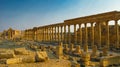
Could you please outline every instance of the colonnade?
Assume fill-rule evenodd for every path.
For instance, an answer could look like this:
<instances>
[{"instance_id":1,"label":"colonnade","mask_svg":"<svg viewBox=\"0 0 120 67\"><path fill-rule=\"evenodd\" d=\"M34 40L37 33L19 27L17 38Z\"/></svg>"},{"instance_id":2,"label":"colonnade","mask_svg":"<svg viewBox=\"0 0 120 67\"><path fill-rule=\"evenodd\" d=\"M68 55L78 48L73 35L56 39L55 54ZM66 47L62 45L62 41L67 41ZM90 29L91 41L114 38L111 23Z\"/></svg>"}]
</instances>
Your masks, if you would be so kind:
<instances>
[{"instance_id":1,"label":"colonnade","mask_svg":"<svg viewBox=\"0 0 120 67\"><path fill-rule=\"evenodd\" d=\"M109 47L108 48L110 47L109 26L109 21L114 19L115 23L114 27L115 31L114 29L113 33L114 31L116 36L115 43L114 47L116 48L119 48L120 47L119 42L119 29L118 20L120 19L112 18L113 19L109 18L108 18L109 16L107 13L106 13L108 16L107 19L106 16L102 15L100 15L100 17L101 18L101 16L103 16L104 17L102 19L94 19L93 20L93 15L92 18L89 20L88 20L90 18L88 17L84 17L86 20L87 21L83 21L83 18L82 21L80 17L79 19L81 20L75 19L71 20L67 20L62 23L55 24L39 27L35 29L32 30L34 31L28 30L25 31L26 36L25 34L26 39L31 40L33 39L34 40L42 42L59 42L68 43L68 44L72 43L73 40L74 42L74 44L81 44L79 45L89 44L88 41L88 28L87 24L90 23L91 26L90 27L91 35L90 33L91 41L91 46L95 45L95 39L96 39L95 35L95 31L96 31L99 33L97 34L98 36L97 40L98 38L97 46L100 47L102 46L101 39L101 33L104 33L102 32L101 31L102 28L101 25L104 21L105 23L105 28L106 26L105 35L106 41L104 42L106 42L105 46ZM74 33L74 37L72 37L72 34L71 30L73 30L74 30L73 35ZM74 25L74 27L75 28L71 29L71 25ZM95 16L94 18L98 17L99 18L98 16ZM84 33L85 36L83 36L83 31ZM110 16L110 17L112 16L110 14ZM97 28L97 30L94 29ZM112 12L115 13L117 12ZM77 27L78 24L78 29ZM104 18L106 18L105 20ZM84 44L83 42L84 40ZM87 19L86 18L88 18L88 19Z\"/></svg>"}]
</instances>

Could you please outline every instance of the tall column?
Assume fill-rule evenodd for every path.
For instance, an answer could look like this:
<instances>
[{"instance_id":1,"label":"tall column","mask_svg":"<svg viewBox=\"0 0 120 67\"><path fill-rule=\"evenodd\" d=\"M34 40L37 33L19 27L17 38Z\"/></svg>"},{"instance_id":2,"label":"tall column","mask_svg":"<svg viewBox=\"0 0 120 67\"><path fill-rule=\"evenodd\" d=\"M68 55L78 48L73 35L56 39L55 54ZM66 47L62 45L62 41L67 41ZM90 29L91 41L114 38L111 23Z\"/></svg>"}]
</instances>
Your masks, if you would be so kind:
<instances>
[{"instance_id":1,"label":"tall column","mask_svg":"<svg viewBox=\"0 0 120 67\"><path fill-rule=\"evenodd\" d=\"M43 28L43 41L45 41L45 28Z\"/></svg>"},{"instance_id":2,"label":"tall column","mask_svg":"<svg viewBox=\"0 0 120 67\"><path fill-rule=\"evenodd\" d=\"M80 45L82 45L82 31L81 24L79 24L79 38L80 42L79 40Z\"/></svg>"},{"instance_id":3,"label":"tall column","mask_svg":"<svg viewBox=\"0 0 120 67\"><path fill-rule=\"evenodd\" d=\"M44 41L44 28L42 28L42 41Z\"/></svg>"},{"instance_id":4,"label":"tall column","mask_svg":"<svg viewBox=\"0 0 120 67\"><path fill-rule=\"evenodd\" d=\"M66 43L66 25L64 25L64 43Z\"/></svg>"},{"instance_id":5,"label":"tall column","mask_svg":"<svg viewBox=\"0 0 120 67\"><path fill-rule=\"evenodd\" d=\"M92 42L91 40L91 46L95 45L94 44L94 27L92 22L91 25L91 38Z\"/></svg>"},{"instance_id":6,"label":"tall column","mask_svg":"<svg viewBox=\"0 0 120 67\"><path fill-rule=\"evenodd\" d=\"M49 41L52 42L52 29L53 28L49 27L49 35L47 36L50 36Z\"/></svg>"},{"instance_id":7,"label":"tall column","mask_svg":"<svg viewBox=\"0 0 120 67\"><path fill-rule=\"evenodd\" d=\"M119 29L118 22L117 21L119 20L115 20L115 25L116 37L116 43L115 47L118 48L119 48Z\"/></svg>"},{"instance_id":8,"label":"tall column","mask_svg":"<svg viewBox=\"0 0 120 67\"><path fill-rule=\"evenodd\" d=\"M99 48L101 48L101 23L99 21L98 26L98 41L99 39L98 44Z\"/></svg>"},{"instance_id":9,"label":"tall column","mask_svg":"<svg viewBox=\"0 0 120 67\"><path fill-rule=\"evenodd\" d=\"M56 36L57 38L56 29L56 25L55 28L55 42L57 41L56 38L57 40Z\"/></svg>"},{"instance_id":10,"label":"tall column","mask_svg":"<svg viewBox=\"0 0 120 67\"><path fill-rule=\"evenodd\" d=\"M58 42L60 42L60 36L59 25L58 28Z\"/></svg>"},{"instance_id":11,"label":"tall column","mask_svg":"<svg viewBox=\"0 0 120 67\"><path fill-rule=\"evenodd\" d=\"M46 33L47 29L45 27L45 42L48 40L46 39L47 37Z\"/></svg>"},{"instance_id":12,"label":"tall column","mask_svg":"<svg viewBox=\"0 0 120 67\"><path fill-rule=\"evenodd\" d=\"M108 20L106 23L106 45L108 49L109 47L109 29Z\"/></svg>"},{"instance_id":13,"label":"tall column","mask_svg":"<svg viewBox=\"0 0 120 67\"><path fill-rule=\"evenodd\" d=\"M61 39L60 39L62 43L63 39L63 35L62 28L64 26L61 26Z\"/></svg>"},{"instance_id":14,"label":"tall column","mask_svg":"<svg viewBox=\"0 0 120 67\"><path fill-rule=\"evenodd\" d=\"M85 23L85 45L88 45L88 38L87 27L87 23Z\"/></svg>"},{"instance_id":15,"label":"tall column","mask_svg":"<svg viewBox=\"0 0 120 67\"><path fill-rule=\"evenodd\" d=\"M48 34L48 28L46 28L46 41L50 40L49 39Z\"/></svg>"},{"instance_id":16,"label":"tall column","mask_svg":"<svg viewBox=\"0 0 120 67\"><path fill-rule=\"evenodd\" d=\"M54 30L52 26L52 43L54 40Z\"/></svg>"},{"instance_id":17,"label":"tall column","mask_svg":"<svg viewBox=\"0 0 120 67\"><path fill-rule=\"evenodd\" d=\"M74 40L75 38L74 43L77 44L77 33L76 28L76 24L74 24Z\"/></svg>"},{"instance_id":18,"label":"tall column","mask_svg":"<svg viewBox=\"0 0 120 67\"><path fill-rule=\"evenodd\" d=\"M70 29L70 25L68 25L68 42L70 45L71 41L71 36Z\"/></svg>"}]
</instances>

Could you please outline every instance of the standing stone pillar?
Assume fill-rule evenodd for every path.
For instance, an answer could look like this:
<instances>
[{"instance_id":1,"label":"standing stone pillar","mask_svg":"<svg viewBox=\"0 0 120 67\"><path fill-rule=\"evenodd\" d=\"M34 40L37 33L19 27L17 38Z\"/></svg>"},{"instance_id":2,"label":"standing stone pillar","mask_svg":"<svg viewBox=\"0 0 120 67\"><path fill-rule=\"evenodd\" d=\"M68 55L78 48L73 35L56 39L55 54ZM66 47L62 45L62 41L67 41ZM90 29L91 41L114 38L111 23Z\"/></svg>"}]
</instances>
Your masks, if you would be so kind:
<instances>
[{"instance_id":1,"label":"standing stone pillar","mask_svg":"<svg viewBox=\"0 0 120 67\"><path fill-rule=\"evenodd\" d=\"M60 36L59 25L58 28L58 42L60 42Z\"/></svg>"},{"instance_id":2,"label":"standing stone pillar","mask_svg":"<svg viewBox=\"0 0 120 67\"><path fill-rule=\"evenodd\" d=\"M106 45L109 50L109 26L107 21L106 23Z\"/></svg>"},{"instance_id":3,"label":"standing stone pillar","mask_svg":"<svg viewBox=\"0 0 120 67\"><path fill-rule=\"evenodd\" d=\"M83 47L84 52L88 52L88 45L86 43Z\"/></svg>"},{"instance_id":4,"label":"standing stone pillar","mask_svg":"<svg viewBox=\"0 0 120 67\"><path fill-rule=\"evenodd\" d=\"M88 45L88 38L87 27L87 23L85 23L85 45Z\"/></svg>"},{"instance_id":5,"label":"standing stone pillar","mask_svg":"<svg viewBox=\"0 0 120 67\"><path fill-rule=\"evenodd\" d=\"M49 32L50 30L49 34L50 38L50 42L52 42L52 28L50 26L50 29Z\"/></svg>"},{"instance_id":6,"label":"standing stone pillar","mask_svg":"<svg viewBox=\"0 0 120 67\"><path fill-rule=\"evenodd\" d=\"M116 43L115 48L119 48L119 28L117 20L115 20L115 25L116 37Z\"/></svg>"},{"instance_id":7,"label":"standing stone pillar","mask_svg":"<svg viewBox=\"0 0 120 67\"><path fill-rule=\"evenodd\" d=\"M63 40L63 36L62 27L64 26L61 26L61 43Z\"/></svg>"},{"instance_id":8,"label":"standing stone pillar","mask_svg":"<svg viewBox=\"0 0 120 67\"><path fill-rule=\"evenodd\" d=\"M80 45L82 45L82 31L81 24L79 24L79 38L80 42L79 40Z\"/></svg>"},{"instance_id":9,"label":"standing stone pillar","mask_svg":"<svg viewBox=\"0 0 120 67\"><path fill-rule=\"evenodd\" d=\"M71 36L70 29L70 25L68 25L68 42L70 45L71 41Z\"/></svg>"},{"instance_id":10,"label":"standing stone pillar","mask_svg":"<svg viewBox=\"0 0 120 67\"><path fill-rule=\"evenodd\" d=\"M91 46L95 45L94 44L94 27L92 22L91 24Z\"/></svg>"},{"instance_id":11,"label":"standing stone pillar","mask_svg":"<svg viewBox=\"0 0 120 67\"><path fill-rule=\"evenodd\" d=\"M44 41L44 28L42 28L42 41Z\"/></svg>"},{"instance_id":12,"label":"standing stone pillar","mask_svg":"<svg viewBox=\"0 0 120 67\"><path fill-rule=\"evenodd\" d=\"M66 43L66 25L64 25L64 43Z\"/></svg>"},{"instance_id":13,"label":"standing stone pillar","mask_svg":"<svg viewBox=\"0 0 120 67\"><path fill-rule=\"evenodd\" d=\"M43 36L45 42L45 28L43 28Z\"/></svg>"},{"instance_id":14,"label":"standing stone pillar","mask_svg":"<svg viewBox=\"0 0 120 67\"><path fill-rule=\"evenodd\" d=\"M45 27L45 42L47 41L46 37L47 39L47 33L46 35L47 31L46 33L47 29Z\"/></svg>"},{"instance_id":15,"label":"standing stone pillar","mask_svg":"<svg viewBox=\"0 0 120 67\"><path fill-rule=\"evenodd\" d=\"M52 43L54 40L54 30L52 26Z\"/></svg>"},{"instance_id":16,"label":"standing stone pillar","mask_svg":"<svg viewBox=\"0 0 120 67\"><path fill-rule=\"evenodd\" d=\"M56 38L57 40L56 36L57 38L56 29L56 25L55 28L55 42L57 41Z\"/></svg>"},{"instance_id":17,"label":"standing stone pillar","mask_svg":"<svg viewBox=\"0 0 120 67\"><path fill-rule=\"evenodd\" d=\"M99 48L101 48L101 23L99 21L98 26L98 41L99 39L98 44Z\"/></svg>"},{"instance_id":18,"label":"standing stone pillar","mask_svg":"<svg viewBox=\"0 0 120 67\"><path fill-rule=\"evenodd\" d=\"M50 40L49 39L48 34L48 28L46 28L46 41Z\"/></svg>"},{"instance_id":19,"label":"standing stone pillar","mask_svg":"<svg viewBox=\"0 0 120 67\"><path fill-rule=\"evenodd\" d=\"M74 24L74 40L75 38L74 43L77 44L77 33L76 28L76 24Z\"/></svg>"}]
</instances>

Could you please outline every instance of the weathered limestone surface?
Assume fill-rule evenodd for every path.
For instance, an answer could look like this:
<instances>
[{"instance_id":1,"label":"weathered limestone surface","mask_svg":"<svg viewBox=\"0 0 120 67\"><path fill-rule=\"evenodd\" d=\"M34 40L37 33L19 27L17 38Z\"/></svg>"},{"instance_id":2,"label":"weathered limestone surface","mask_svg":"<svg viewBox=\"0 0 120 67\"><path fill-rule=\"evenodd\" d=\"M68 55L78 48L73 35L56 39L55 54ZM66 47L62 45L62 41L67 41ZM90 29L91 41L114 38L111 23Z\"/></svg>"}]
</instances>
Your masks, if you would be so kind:
<instances>
[{"instance_id":1,"label":"weathered limestone surface","mask_svg":"<svg viewBox=\"0 0 120 67\"><path fill-rule=\"evenodd\" d=\"M28 50L27 50L24 48L15 48L14 51L16 55L28 55L29 54Z\"/></svg>"},{"instance_id":2,"label":"weathered limestone surface","mask_svg":"<svg viewBox=\"0 0 120 67\"><path fill-rule=\"evenodd\" d=\"M26 56L22 57L22 63L31 63L35 62L35 56Z\"/></svg>"},{"instance_id":3,"label":"weathered limestone surface","mask_svg":"<svg viewBox=\"0 0 120 67\"><path fill-rule=\"evenodd\" d=\"M47 54L46 51L39 51L41 52L37 51L36 54L35 58L37 62L41 62L46 61L49 59Z\"/></svg>"},{"instance_id":4,"label":"weathered limestone surface","mask_svg":"<svg viewBox=\"0 0 120 67\"><path fill-rule=\"evenodd\" d=\"M102 57L102 59L100 61L100 66L106 67L107 66L115 64L120 64L120 56L113 56L109 57Z\"/></svg>"},{"instance_id":5,"label":"weathered limestone surface","mask_svg":"<svg viewBox=\"0 0 120 67\"><path fill-rule=\"evenodd\" d=\"M6 60L6 64L15 64L22 63L22 58L11 58Z\"/></svg>"},{"instance_id":6,"label":"weathered limestone surface","mask_svg":"<svg viewBox=\"0 0 120 67\"><path fill-rule=\"evenodd\" d=\"M0 59L5 59L3 58L7 59L10 58L14 58L15 56L14 51L5 49L0 49Z\"/></svg>"}]
</instances>

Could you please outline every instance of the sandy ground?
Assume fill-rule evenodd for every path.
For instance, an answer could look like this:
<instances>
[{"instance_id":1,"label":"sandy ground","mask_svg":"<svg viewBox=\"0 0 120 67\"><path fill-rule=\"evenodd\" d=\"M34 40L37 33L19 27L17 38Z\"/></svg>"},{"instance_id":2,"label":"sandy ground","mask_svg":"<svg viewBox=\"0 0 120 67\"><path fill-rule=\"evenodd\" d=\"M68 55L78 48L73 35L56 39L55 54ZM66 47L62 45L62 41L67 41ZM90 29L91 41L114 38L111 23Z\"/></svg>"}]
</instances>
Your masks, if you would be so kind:
<instances>
[{"instance_id":1,"label":"sandy ground","mask_svg":"<svg viewBox=\"0 0 120 67\"><path fill-rule=\"evenodd\" d=\"M52 59L50 60L49 60L45 62L43 62L31 63L17 64L12 64L8 65L4 64L0 64L0 67L70 67L71 65L69 61L65 60Z\"/></svg>"},{"instance_id":2,"label":"sandy ground","mask_svg":"<svg viewBox=\"0 0 120 67\"><path fill-rule=\"evenodd\" d=\"M61 60L57 59L49 52L47 52L50 59L49 60L45 62L41 62L29 63L13 64L8 64L10 65L6 64L0 64L0 67L71 67L71 65L70 61L66 60ZM0 49L4 50L5 48L5 50L8 49L6 50L10 49L10 50L15 48L22 47L26 47L28 43L27 43L24 45L20 45L14 42L5 40L1 41L3 40L0 40ZM31 53L34 54L34 53L35 52ZM17 57L19 57L18 55ZM21 56L20 55L20 57L21 57ZM52 59L51 60L51 58L52 58Z\"/></svg>"}]
</instances>

